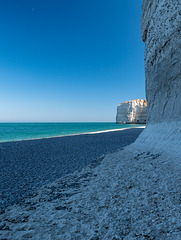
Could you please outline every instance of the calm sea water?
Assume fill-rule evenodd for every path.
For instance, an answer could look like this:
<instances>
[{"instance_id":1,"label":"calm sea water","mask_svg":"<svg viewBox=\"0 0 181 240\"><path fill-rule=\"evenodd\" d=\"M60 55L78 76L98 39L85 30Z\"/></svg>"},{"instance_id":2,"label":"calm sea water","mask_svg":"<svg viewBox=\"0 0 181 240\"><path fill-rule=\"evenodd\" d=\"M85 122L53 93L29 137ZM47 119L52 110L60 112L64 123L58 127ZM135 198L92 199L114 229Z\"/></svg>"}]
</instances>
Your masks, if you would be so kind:
<instances>
[{"instance_id":1,"label":"calm sea water","mask_svg":"<svg viewBox=\"0 0 181 240\"><path fill-rule=\"evenodd\" d=\"M93 122L95 123L0 123L0 141L3 142L12 141L23 140L40 138L65 135L78 134L82 133L99 131L106 130L114 129L129 128L137 126L138 125L124 124L118 124L109 122L97 123Z\"/></svg>"}]
</instances>

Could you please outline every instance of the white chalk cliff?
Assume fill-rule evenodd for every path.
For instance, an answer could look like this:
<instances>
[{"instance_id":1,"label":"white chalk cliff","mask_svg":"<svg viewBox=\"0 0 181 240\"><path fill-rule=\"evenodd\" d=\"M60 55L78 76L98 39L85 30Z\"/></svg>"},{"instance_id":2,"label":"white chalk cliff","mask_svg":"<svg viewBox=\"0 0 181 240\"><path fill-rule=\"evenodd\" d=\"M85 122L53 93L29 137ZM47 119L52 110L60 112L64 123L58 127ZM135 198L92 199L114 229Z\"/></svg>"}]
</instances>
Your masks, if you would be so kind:
<instances>
[{"instance_id":1,"label":"white chalk cliff","mask_svg":"<svg viewBox=\"0 0 181 240\"><path fill-rule=\"evenodd\" d=\"M146 95L148 103L148 110L147 127L136 142L147 145L181 157L181 146L180 148L181 141L181 1L171 0L143 0L142 13L141 32L142 38L145 43L145 65L146 87Z\"/></svg>"},{"instance_id":2,"label":"white chalk cliff","mask_svg":"<svg viewBox=\"0 0 181 240\"><path fill-rule=\"evenodd\" d=\"M121 102L117 108L116 124L117 123L146 123L147 115L147 100L137 99L136 100L128 101L122 103Z\"/></svg>"}]
</instances>

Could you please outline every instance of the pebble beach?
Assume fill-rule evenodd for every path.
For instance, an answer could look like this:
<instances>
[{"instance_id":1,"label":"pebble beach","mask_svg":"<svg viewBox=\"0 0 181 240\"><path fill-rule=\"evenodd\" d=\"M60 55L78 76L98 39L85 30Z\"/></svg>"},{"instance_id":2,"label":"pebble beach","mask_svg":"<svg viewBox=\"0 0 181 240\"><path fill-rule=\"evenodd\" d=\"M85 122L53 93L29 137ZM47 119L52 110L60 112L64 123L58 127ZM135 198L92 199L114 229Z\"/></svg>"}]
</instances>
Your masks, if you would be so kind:
<instances>
[{"instance_id":1,"label":"pebble beach","mask_svg":"<svg viewBox=\"0 0 181 240\"><path fill-rule=\"evenodd\" d=\"M181 186L180 167L175 166L174 162L162 153L149 151L134 143L130 145L102 156L95 161L79 170L77 170L39 188L33 196L29 198L25 198L23 202L9 206L5 210L0 216L0 239L15 240L38 239L53 240L86 240L84 239L93 240L143 240L149 239L164 240L177 240L181 239L181 211L180 198Z\"/></svg>"},{"instance_id":2,"label":"pebble beach","mask_svg":"<svg viewBox=\"0 0 181 240\"><path fill-rule=\"evenodd\" d=\"M164 240L181 240L181 209L180 198L181 186L180 165L175 165L174 161L163 153L156 150L150 150L149 146L144 147L136 143L126 146L124 141L122 146L93 160L80 169L73 170L67 174L36 189L33 196L24 198L24 200L7 207L1 212L0 219L0 240L25 240L30 239L37 240L41 239L48 240L143 240L149 239ZM130 129L122 131L112 133L124 138L121 134L125 134L133 140L133 136L139 135L142 129Z\"/></svg>"},{"instance_id":3,"label":"pebble beach","mask_svg":"<svg viewBox=\"0 0 181 240\"><path fill-rule=\"evenodd\" d=\"M135 141L135 140L142 131L142 128L133 128L117 131L112 131L90 134L83 134L71 136L48 138L32 140L1 143L0 146L0 174L1 178L0 187L0 211L4 211L7 206L24 201L25 198L33 196L38 188L53 181L58 178L62 177L75 171L79 171L84 167L90 164L97 159L110 152L115 151Z\"/></svg>"}]
</instances>

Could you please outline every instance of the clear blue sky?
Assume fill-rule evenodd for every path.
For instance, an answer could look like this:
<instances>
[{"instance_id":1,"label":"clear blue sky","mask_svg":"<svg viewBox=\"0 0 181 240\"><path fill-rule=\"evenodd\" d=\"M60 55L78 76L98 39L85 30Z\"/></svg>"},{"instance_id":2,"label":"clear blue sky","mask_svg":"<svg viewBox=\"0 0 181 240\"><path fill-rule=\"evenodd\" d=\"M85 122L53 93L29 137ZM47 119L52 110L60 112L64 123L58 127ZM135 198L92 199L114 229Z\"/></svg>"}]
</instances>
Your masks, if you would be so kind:
<instances>
[{"instance_id":1,"label":"clear blue sky","mask_svg":"<svg viewBox=\"0 0 181 240\"><path fill-rule=\"evenodd\" d=\"M17 0L2 0L0 7L0 28L1 32L0 43L0 121L57 121L61 122L66 121L115 121L117 105L122 101L145 97L144 54L144 45L141 40L140 31L141 9L142 1L131 0Z\"/></svg>"}]
</instances>

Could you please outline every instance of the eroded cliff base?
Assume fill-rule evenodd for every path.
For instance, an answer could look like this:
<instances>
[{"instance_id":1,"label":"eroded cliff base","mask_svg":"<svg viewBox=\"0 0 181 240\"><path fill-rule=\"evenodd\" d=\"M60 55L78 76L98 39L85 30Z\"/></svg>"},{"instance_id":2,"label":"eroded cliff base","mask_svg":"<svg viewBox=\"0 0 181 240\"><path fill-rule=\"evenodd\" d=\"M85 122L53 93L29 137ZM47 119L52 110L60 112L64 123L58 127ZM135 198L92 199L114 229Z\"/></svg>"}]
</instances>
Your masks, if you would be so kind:
<instances>
[{"instance_id":1,"label":"eroded cliff base","mask_svg":"<svg viewBox=\"0 0 181 240\"><path fill-rule=\"evenodd\" d=\"M134 145L138 147L141 146L146 149L152 151L158 151L167 157L171 158L175 163L181 165L181 124L178 120L173 122L166 122L151 124L147 126L136 141Z\"/></svg>"}]
</instances>

